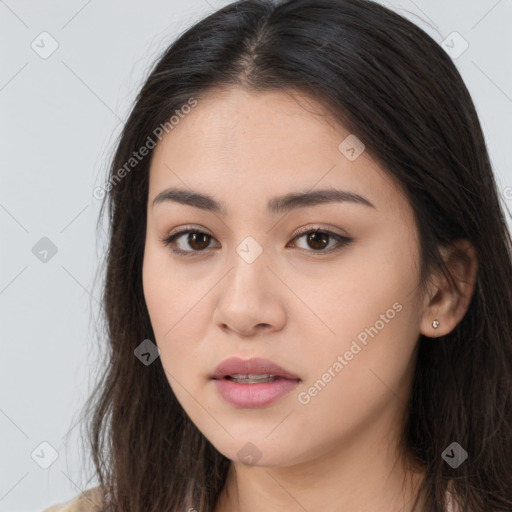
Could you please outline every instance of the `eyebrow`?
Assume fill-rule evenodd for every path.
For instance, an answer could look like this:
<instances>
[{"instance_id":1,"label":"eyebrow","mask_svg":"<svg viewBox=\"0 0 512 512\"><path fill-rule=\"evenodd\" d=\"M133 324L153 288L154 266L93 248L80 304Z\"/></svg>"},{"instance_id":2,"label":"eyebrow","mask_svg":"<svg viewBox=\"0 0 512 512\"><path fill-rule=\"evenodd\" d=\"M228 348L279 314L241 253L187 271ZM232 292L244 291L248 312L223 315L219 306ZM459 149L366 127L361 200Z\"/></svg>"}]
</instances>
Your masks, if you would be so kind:
<instances>
[{"instance_id":1,"label":"eyebrow","mask_svg":"<svg viewBox=\"0 0 512 512\"><path fill-rule=\"evenodd\" d=\"M317 205L338 202L340 203L347 202L359 204L377 209L369 200L360 195L353 192L345 191L331 188L321 190L302 192L294 192L281 196L275 197L269 200L267 206L267 212L272 215L281 214L295 209ZM228 213L225 203L221 202L206 194L188 190L176 188L169 188L159 193L154 199L152 205L154 207L159 204L169 201L179 203L215 213L221 215L226 216Z\"/></svg>"}]
</instances>

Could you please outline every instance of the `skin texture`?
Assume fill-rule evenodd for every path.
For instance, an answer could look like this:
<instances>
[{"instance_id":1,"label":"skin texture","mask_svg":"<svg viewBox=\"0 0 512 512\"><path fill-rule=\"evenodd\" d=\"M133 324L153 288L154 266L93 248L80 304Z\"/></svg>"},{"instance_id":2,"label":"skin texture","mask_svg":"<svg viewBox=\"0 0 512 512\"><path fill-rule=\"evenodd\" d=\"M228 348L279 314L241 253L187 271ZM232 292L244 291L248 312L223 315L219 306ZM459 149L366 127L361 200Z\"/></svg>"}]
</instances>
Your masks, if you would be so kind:
<instances>
[{"instance_id":1,"label":"skin texture","mask_svg":"<svg viewBox=\"0 0 512 512\"><path fill-rule=\"evenodd\" d=\"M469 244L460 244L471 257L471 265L455 264L464 283L460 297L440 276L433 276L429 294L419 290L419 245L412 209L398 185L364 152L352 162L337 147L350 133L334 123L314 100L281 92L254 93L235 88L212 91L157 144L151 161L143 276L144 293L161 358L170 386L189 417L220 452L233 461L217 511L314 511L411 511L422 472L406 472L398 457L396 444L414 369L416 343L420 332L433 338L451 331L467 310L476 268L474 252ZM236 408L223 400L210 378L218 364L230 356L268 358L300 377L300 387L261 409ZM347 202L316 205L273 216L266 214L266 202L274 196L331 187L358 193L376 207ZM174 186L209 194L226 204L227 217L173 202L151 205L158 192ZM195 253L191 258L175 254L161 240L190 226L212 236L190 246L185 233L174 246ZM297 229L322 227L353 240L342 248L333 237L325 238L326 248L308 242L308 235L297 237ZM377 325L377 331L338 372L332 367L366 328ZM235 251L248 235L256 239L263 252L250 264ZM254 466L242 463L237 452L250 442L259 458ZM306 404L298 401L326 372L332 377ZM431 325L436 317L441 323L436 330Z\"/></svg>"}]
</instances>

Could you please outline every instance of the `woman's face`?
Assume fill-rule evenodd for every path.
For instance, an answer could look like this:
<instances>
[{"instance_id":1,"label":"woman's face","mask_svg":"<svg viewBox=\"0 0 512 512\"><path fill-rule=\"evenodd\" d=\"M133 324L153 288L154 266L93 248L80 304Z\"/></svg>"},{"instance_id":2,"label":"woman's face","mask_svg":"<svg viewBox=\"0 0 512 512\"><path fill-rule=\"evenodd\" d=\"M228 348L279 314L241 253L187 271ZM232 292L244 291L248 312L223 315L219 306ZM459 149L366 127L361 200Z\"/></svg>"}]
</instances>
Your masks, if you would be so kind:
<instances>
[{"instance_id":1,"label":"woman's face","mask_svg":"<svg viewBox=\"0 0 512 512\"><path fill-rule=\"evenodd\" d=\"M411 207L396 184L377 166L350 133L312 112L313 101L300 97L306 109L283 92L250 93L233 88L201 98L158 143L151 161L143 276L144 293L163 368L173 392L192 421L221 453L235 461L266 466L285 466L312 460L347 448L358 438L370 439L369 450L385 445L397 430L407 400L414 364L414 351L420 328L423 301L419 289L419 245ZM245 374L276 375L280 372L267 366L225 368L217 380L213 377L219 364L233 356L242 360L264 357L296 377L266 382L242 379ZM168 196L154 203L155 198L168 189L205 195L212 199L177 201ZM340 191L341 200L277 198L327 191ZM188 228L197 234L181 234L168 246L161 240ZM240 381L221 377L239 373Z\"/></svg>"}]
</instances>

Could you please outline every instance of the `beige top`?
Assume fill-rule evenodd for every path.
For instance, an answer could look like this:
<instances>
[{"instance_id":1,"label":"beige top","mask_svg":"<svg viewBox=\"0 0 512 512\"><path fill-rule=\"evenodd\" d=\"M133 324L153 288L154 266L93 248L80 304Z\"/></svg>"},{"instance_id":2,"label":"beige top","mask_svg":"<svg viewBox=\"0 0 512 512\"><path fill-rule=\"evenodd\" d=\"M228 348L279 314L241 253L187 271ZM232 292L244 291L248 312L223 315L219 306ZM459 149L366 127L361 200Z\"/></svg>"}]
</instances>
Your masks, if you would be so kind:
<instances>
[{"instance_id":1,"label":"beige top","mask_svg":"<svg viewBox=\"0 0 512 512\"><path fill-rule=\"evenodd\" d=\"M102 497L100 493L100 487L99 486L87 490L65 503L54 505L42 511L44 512L98 512L102 511ZM448 499L448 512L460 512L460 510L455 504L450 493L447 493ZM413 512L423 512L425 501L425 496L423 493L419 499L417 504Z\"/></svg>"}]
</instances>

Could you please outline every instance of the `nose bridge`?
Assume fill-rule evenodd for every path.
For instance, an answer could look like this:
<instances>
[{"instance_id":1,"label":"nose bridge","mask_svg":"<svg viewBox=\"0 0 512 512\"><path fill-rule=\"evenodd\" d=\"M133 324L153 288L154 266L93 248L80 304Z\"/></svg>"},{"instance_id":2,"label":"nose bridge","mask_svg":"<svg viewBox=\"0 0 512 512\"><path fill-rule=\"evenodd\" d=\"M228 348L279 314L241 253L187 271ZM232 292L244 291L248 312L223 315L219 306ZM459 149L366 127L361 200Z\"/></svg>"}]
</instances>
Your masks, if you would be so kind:
<instances>
[{"instance_id":1,"label":"nose bridge","mask_svg":"<svg viewBox=\"0 0 512 512\"><path fill-rule=\"evenodd\" d=\"M271 238L263 234L246 235L233 249L226 262L229 269L219 289L218 301L213 316L213 322L222 328L228 328L244 336L255 334L255 329L263 327L280 330L286 322L286 309L282 301L278 301L279 289L279 280L267 266L272 267L270 246L266 244Z\"/></svg>"},{"instance_id":2,"label":"nose bridge","mask_svg":"<svg viewBox=\"0 0 512 512\"><path fill-rule=\"evenodd\" d=\"M232 267L229 286L235 290L239 298L244 297L247 301L247 296L244 292L243 288L249 286L252 294L256 293L258 286L254 289L254 285L262 285L266 280L266 273L269 273L265 266L268 264L266 252L262 244L253 235L248 235L236 246L231 258ZM242 287L241 291L237 288Z\"/></svg>"},{"instance_id":3,"label":"nose bridge","mask_svg":"<svg viewBox=\"0 0 512 512\"><path fill-rule=\"evenodd\" d=\"M265 321L262 316L268 309L266 302L270 294L269 277L275 279L267 267L269 263L267 253L262 244L257 241L255 237L248 235L234 248L233 253L229 259L229 271L221 291L220 306L225 313L232 314L249 315L251 319L263 322Z\"/></svg>"}]
</instances>

